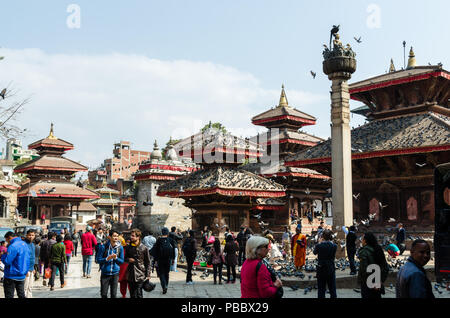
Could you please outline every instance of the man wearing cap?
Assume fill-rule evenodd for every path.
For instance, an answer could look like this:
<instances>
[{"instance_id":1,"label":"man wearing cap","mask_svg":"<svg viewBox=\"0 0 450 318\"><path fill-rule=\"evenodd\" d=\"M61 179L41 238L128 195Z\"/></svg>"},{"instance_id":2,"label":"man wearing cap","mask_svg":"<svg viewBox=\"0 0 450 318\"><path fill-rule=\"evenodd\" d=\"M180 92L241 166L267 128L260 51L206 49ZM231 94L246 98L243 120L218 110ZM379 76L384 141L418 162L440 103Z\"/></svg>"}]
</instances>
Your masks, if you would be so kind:
<instances>
[{"instance_id":1,"label":"man wearing cap","mask_svg":"<svg viewBox=\"0 0 450 318\"><path fill-rule=\"evenodd\" d=\"M91 226L87 226L86 228L86 232L81 236L82 250L83 264L83 277L90 278L91 278L90 274L91 270L92 262L95 246L97 245L97 241L95 236L93 235Z\"/></svg>"}]
</instances>

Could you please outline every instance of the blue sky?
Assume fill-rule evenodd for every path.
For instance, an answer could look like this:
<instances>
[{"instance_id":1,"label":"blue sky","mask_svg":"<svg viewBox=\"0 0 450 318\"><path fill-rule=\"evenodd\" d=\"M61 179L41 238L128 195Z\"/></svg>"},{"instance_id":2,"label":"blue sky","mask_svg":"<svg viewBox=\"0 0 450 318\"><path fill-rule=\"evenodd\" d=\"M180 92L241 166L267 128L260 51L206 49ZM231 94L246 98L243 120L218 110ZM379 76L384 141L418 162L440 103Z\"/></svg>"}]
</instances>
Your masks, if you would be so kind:
<instances>
[{"instance_id":1,"label":"blue sky","mask_svg":"<svg viewBox=\"0 0 450 318\"><path fill-rule=\"evenodd\" d=\"M31 101L17 122L32 131L23 141L27 144L47 134L50 121L55 122L55 134L75 144L76 149L66 155L93 168L112 153L113 143L121 139L130 140L136 148L151 150L154 138L164 145L170 135L183 135L210 120L221 121L238 134L251 135L251 117L277 104L281 83L285 84L289 104L318 118L317 127L305 127L305 131L325 138L329 137L329 97L330 83L322 71L322 45L329 41L329 30L333 24L341 24L341 42L351 44L357 54L358 68L350 83L386 72L391 57L399 69L403 64L403 40L407 41L407 53L412 45L419 65L442 62L446 70L450 50L448 14L450 6L448 1L269 1L265 0L229 1L99 1L17 1L2 4L0 15L0 54L6 57L0 64L0 85L12 84L23 97L31 96ZM68 4L79 4L81 21L80 29L69 29L66 24ZM364 123L360 116L353 116L353 125ZM360 44L353 40L354 36L363 38ZM317 72L317 77L313 80L309 70ZM358 103L352 101L352 107L358 107Z\"/></svg>"}]
</instances>

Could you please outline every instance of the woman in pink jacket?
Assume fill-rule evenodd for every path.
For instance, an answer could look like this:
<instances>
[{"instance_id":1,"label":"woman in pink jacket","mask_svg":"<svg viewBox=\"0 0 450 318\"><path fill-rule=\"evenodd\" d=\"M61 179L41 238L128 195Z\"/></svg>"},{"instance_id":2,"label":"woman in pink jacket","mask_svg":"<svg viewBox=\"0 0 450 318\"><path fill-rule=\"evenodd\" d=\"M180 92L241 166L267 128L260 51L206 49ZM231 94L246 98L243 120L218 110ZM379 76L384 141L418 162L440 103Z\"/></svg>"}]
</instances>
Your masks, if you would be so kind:
<instances>
[{"instance_id":1,"label":"woman in pink jacket","mask_svg":"<svg viewBox=\"0 0 450 318\"><path fill-rule=\"evenodd\" d=\"M253 235L247 242L246 247L246 260L242 266L241 271L241 298L275 298L277 293L278 288L282 288L282 282L278 278L273 282L269 271L263 261L269 251L269 240L260 236ZM259 262L261 264L257 272L256 272Z\"/></svg>"}]
</instances>

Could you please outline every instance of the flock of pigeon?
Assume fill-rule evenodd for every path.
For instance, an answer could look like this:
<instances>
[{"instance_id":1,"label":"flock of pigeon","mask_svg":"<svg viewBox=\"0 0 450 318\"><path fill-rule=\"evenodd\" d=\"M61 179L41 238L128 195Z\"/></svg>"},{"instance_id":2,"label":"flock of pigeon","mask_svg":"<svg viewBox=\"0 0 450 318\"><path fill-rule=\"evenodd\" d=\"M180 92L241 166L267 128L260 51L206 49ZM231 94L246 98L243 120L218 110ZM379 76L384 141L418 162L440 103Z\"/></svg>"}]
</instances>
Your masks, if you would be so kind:
<instances>
[{"instance_id":1,"label":"flock of pigeon","mask_svg":"<svg viewBox=\"0 0 450 318\"><path fill-rule=\"evenodd\" d=\"M199 170L192 173L187 176L178 179L169 183L160 186L159 191L174 191L183 192L187 189L207 189L217 187L235 189L269 191L281 191L285 189L282 186L275 183L271 180L260 177L241 169L236 169L224 167L212 167Z\"/></svg>"},{"instance_id":2,"label":"flock of pigeon","mask_svg":"<svg viewBox=\"0 0 450 318\"><path fill-rule=\"evenodd\" d=\"M318 262L316 258L311 259L307 257L305 261L304 271L297 271L293 262L289 259L283 259L275 260L273 265L275 272L280 279L288 277L293 277L310 282L310 284L304 288L303 293L305 295L318 288L315 274ZM399 270L406 262L406 257L399 257L394 259L390 257L387 257L387 261L391 272ZM342 258L335 260L335 265L336 271L344 271L350 268L349 261L345 258ZM434 283L434 290L440 294L444 293L441 289L446 289L447 281L444 280L440 283ZM195 262L207 262L207 253L203 250L199 250ZM202 280L206 280L211 274L210 269L205 269L199 276ZM294 291L299 290L301 286L294 284L287 286ZM309 246L307 249L307 256L312 254L313 246ZM388 288L392 291L396 291L394 286L391 282ZM355 266L358 271L359 268L359 261L355 258ZM360 289L354 287L353 291L360 294ZM192 273L193 277L197 275L195 272L196 268L194 266ZM182 263L186 261L183 255L181 259ZM182 271L186 273L188 271L184 270Z\"/></svg>"}]
</instances>

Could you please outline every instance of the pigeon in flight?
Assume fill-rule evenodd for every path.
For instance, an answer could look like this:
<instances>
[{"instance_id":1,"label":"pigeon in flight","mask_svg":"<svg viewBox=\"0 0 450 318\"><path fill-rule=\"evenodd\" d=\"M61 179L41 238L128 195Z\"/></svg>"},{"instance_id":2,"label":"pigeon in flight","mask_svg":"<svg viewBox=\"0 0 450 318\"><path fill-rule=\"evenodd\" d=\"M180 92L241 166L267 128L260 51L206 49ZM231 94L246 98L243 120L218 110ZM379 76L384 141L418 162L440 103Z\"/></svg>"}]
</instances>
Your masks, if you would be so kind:
<instances>
[{"instance_id":1,"label":"pigeon in flight","mask_svg":"<svg viewBox=\"0 0 450 318\"><path fill-rule=\"evenodd\" d=\"M360 194L359 192L357 195L353 195L354 199L357 200L359 198Z\"/></svg>"},{"instance_id":2,"label":"pigeon in flight","mask_svg":"<svg viewBox=\"0 0 450 318\"><path fill-rule=\"evenodd\" d=\"M387 207L389 205L384 205L380 202L379 201L379 205L381 209L383 209Z\"/></svg>"},{"instance_id":3,"label":"pigeon in flight","mask_svg":"<svg viewBox=\"0 0 450 318\"><path fill-rule=\"evenodd\" d=\"M419 164L421 163L416 163L417 166L421 168L425 166L427 163Z\"/></svg>"},{"instance_id":4,"label":"pigeon in flight","mask_svg":"<svg viewBox=\"0 0 450 318\"><path fill-rule=\"evenodd\" d=\"M310 72L313 78L314 80L316 76L316 73L311 70Z\"/></svg>"},{"instance_id":5,"label":"pigeon in flight","mask_svg":"<svg viewBox=\"0 0 450 318\"><path fill-rule=\"evenodd\" d=\"M361 43L362 42L361 37L358 38L354 37L354 38L357 43Z\"/></svg>"},{"instance_id":6,"label":"pigeon in flight","mask_svg":"<svg viewBox=\"0 0 450 318\"><path fill-rule=\"evenodd\" d=\"M5 87L0 93L0 96L4 99L5 99L6 89Z\"/></svg>"}]
</instances>

